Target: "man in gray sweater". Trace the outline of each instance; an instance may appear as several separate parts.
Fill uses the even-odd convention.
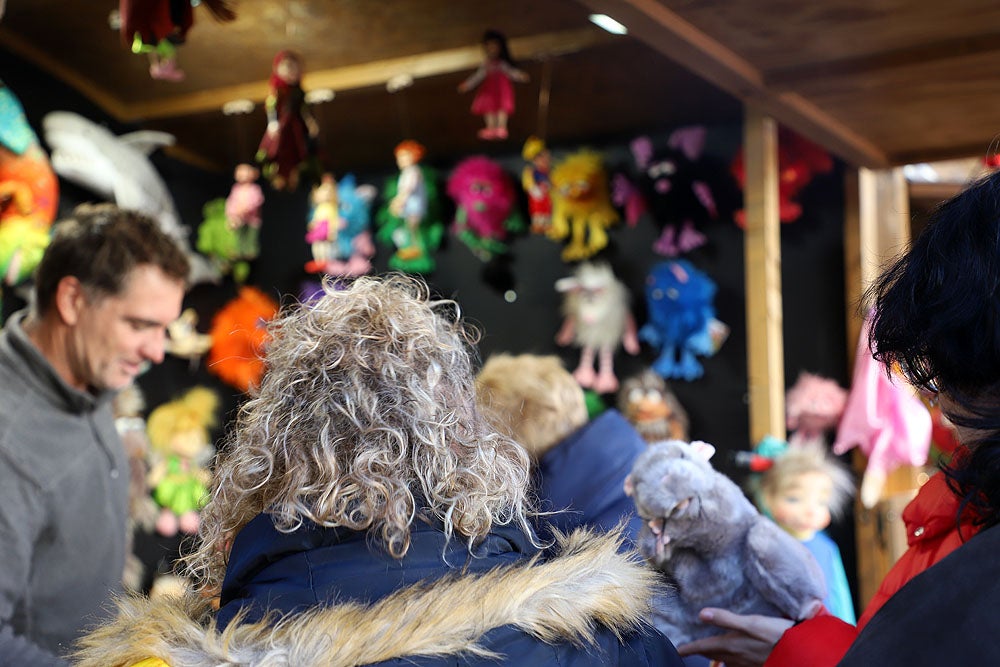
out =
[[[157,363],[163,359],[166,326],[179,316],[189,266],[183,251],[148,218],[107,205],[78,207],[71,218],[59,223],[36,273],[33,307],[13,314],[0,334],[0,665],[60,665],[82,630],[100,620],[111,594],[120,589],[124,564],[128,462],[113,423],[110,402],[115,392],[129,384],[148,362]]]

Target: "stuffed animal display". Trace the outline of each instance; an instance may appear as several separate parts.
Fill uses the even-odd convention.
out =
[[[619,216],[613,207],[610,197],[607,174],[601,156],[595,152],[583,150],[568,156],[555,167],[551,173],[552,195],[552,223],[547,235],[554,240],[570,239],[569,244],[563,249],[562,259],[567,262],[583,260],[591,257],[608,245],[607,229],[619,220]]]
[[[480,260],[488,261],[495,255],[504,254],[509,250],[505,241],[509,233],[523,231],[524,223],[516,207],[515,187],[513,181],[500,164],[484,156],[473,156],[462,161],[457,165],[448,180],[446,185],[448,194],[455,201],[456,209],[453,231]]]
[[[675,394],[671,391],[662,377],[649,368],[641,373],[627,379],[623,382],[618,394],[618,409],[633,425],[646,442],[656,442],[662,440],[688,440],[689,417]]]
[[[506,37],[497,30],[488,30],[483,34],[482,42],[485,58],[483,64],[469,77],[459,85],[458,90],[463,93],[479,88],[471,106],[472,113],[483,117],[486,125],[477,134],[479,138],[486,140],[502,140],[508,137],[507,123],[509,116],[515,109],[515,97],[512,82],[525,82],[529,79],[526,73],[515,66],[509,52]]]
[[[631,355],[639,354],[639,346],[634,319],[629,309],[628,289],[615,276],[610,266],[605,263],[582,263],[571,277],[563,278],[556,282],[556,290],[564,294],[563,309],[564,321],[556,337],[557,344],[564,345],[573,343],[582,348],[579,363],[573,375],[582,387],[592,389],[598,393],[611,393],[618,389],[619,383],[614,371],[614,354],[620,343]],[[598,371],[594,370],[595,353],[597,357]]]
[[[719,342],[713,331],[717,329],[713,302],[716,289],[715,283],[705,274],[685,260],[671,260],[656,265],[646,279],[645,291],[649,320],[639,331],[639,338],[661,352],[651,367],[663,377],[692,380],[702,376],[704,371],[696,356],[711,356],[718,348]]]
[[[799,620],[816,613],[824,596],[823,575],[806,548],[771,521],[761,516],[736,484],[713,469],[709,462],[715,447],[703,442],[664,441],[650,445],[637,459],[625,484],[626,492],[633,497],[638,515],[645,521],[637,542],[640,550],[654,568],[662,572],[674,591],[666,598],[654,602],[654,624],[676,644],[724,632],[721,628],[699,622],[698,613],[704,606],[719,607],[741,614],[761,614]]]
[[[214,452],[209,431],[215,424],[219,398],[209,388],[195,387],[178,399],[159,406],[148,416],[147,429],[151,450],[158,457],[148,475],[154,498],[161,509],[155,528],[163,536],[173,536],[179,531],[188,534],[196,533],[200,522],[198,512],[206,501],[210,476],[206,467]]]

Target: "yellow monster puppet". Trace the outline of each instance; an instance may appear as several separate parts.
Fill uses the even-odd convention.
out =
[[[554,240],[562,240],[569,236],[571,241],[562,251],[562,261],[570,262],[590,258],[608,245],[608,237],[605,230],[619,220],[619,216],[613,207],[609,195],[607,175],[600,155],[592,151],[582,150],[567,157],[554,168],[551,173],[552,223],[547,235]]]

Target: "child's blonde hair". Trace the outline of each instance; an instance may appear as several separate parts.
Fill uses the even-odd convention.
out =
[[[500,354],[491,357],[483,367],[476,380],[477,401],[485,417],[499,430],[509,435],[523,446],[534,459],[539,459],[548,451],[587,422],[588,415],[583,391],[571,374],[564,369],[558,356],[518,355]]]

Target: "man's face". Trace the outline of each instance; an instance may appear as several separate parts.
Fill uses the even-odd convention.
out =
[[[139,265],[125,280],[123,291],[119,295],[96,297],[80,294],[75,301],[76,322],[72,327],[70,347],[70,369],[74,387],[85,390],[117,390],[125,387],[139,374],[146,362],[158,363],[163,360],[166,326],[179,316],[184,292],[183,283],[163,273],[161,269],[152,265]]]

